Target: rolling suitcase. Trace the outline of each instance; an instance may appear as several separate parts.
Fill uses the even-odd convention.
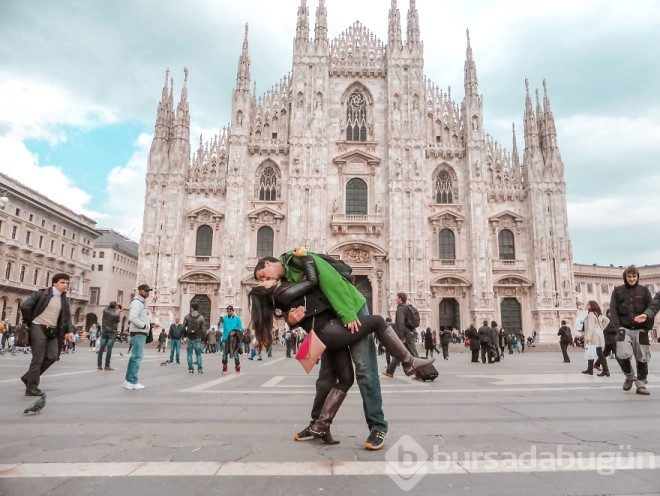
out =
[[[415,377],[416,379],[424,382],[428,381],[432,381],[437,378],[439,374],[437,369],[435,368],[434,364],[429,364],[424,367],[420,368],[421,369],[415,371]]]

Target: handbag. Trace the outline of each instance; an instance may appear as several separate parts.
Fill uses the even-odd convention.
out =
[[[584,354],[586,360],[594,360],[597,358],[596,345],[588,344],[590,345],[585,345],[585,350]]]
[[[146,339],[146,343],[150,343],[153,342],[153,332],[151,328],[150,329]]]
[[[312,329],[307,335],[307,336],[300,346],[295,358],[297,359],[308,374],[309,374],[322,355],[326,348],[326,346]]]
[[[30,335],[29,327],[24,323],[20,323],[22,324],[17,325],[15,329],[14,338],[14,345],[17,347],[29,347],[30,345],[29,339]]]

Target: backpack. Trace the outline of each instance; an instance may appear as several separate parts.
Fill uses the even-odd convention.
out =
[[[420,316],[418,311],[412,304],[406,304],[405,321],[405,326],[410,329],[416,329],[420,324]]]

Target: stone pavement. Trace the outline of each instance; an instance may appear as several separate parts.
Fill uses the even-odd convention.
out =
[[[41,414],[26,417],[21,413],[31,402],[18,378],[27,367],[29,355],[0,356],[0,447],[0,495],[108,495],[247,494],[326,495],[345,494],[541,495],[660,494],[660,387],[660,367],[650,363],[649,398],[621,390],[623,377],[612,359],[610,379],[580,374],[585,365],[579,350],[572,351],[572,363],[564,364],[558,351],[507,355],[499,365],[470,364],[468,353],[452,353],[450,360],[435,361],[441,375],[434,383],[419,383],[398,372],[394,380],[382,379],[385,414],[391,426],[384,450],[369,453],[361,447],[367,435],[358,388],[354,386],[336,419],[333,432],[342,444],[327,447],[319,442],[292,442],[292,435],[308,423],[317,369],[308,377],[296,361],[276,350],[275,357],[254,363],[243,358],[241,374],[220,375],[220,355],[204,355],[204,374],[189,375],[186,366],[160,366],[163,355],[148,349],[139,377],[147,387],[139,392],[122,389],[127,358],[114,353],[114,372],[96,371],[96,355],[83,346],[74,355],[64,355],[41,380],[48,402]],[[384,368],[384,355],[378,358]]]

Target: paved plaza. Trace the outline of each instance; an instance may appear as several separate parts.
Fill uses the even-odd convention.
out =
[[[199,495],[216,494],[351,495],[429,494],[444,495],[598,495],[660,494],[660,364],[650,363],[649,398],[621,390],[623,376],[613,360],[611,378],[582,375],[582,353],[574,350],[571,364],[563,364],[559,350],[507,355],[499,365],[469,364],[469,354],[455,344],[449,360],[436,360],[441,375],[434,383],[419,383],[398,372],[394,380],[382,379],[384,409],[391,428],[383,451],[367,452],[361,447],[368,434],[356,385],[334,421],[333,434],[342,444],[327,447],[319,442],[293,442],[292,435],[307,424],[313,396],[316,368],[309,377],[295,360],[285,358],[281,348],[262,362],[242,360],[242,373],[220,374],[220,355],[204,355],[204,374],[188,375],[186,366],[160,366],[164,356],[149,348],[139,375],[147,389],[130,392],[122,388],[127,359],[125,347],[114,351],[112,372],[96,371],[96,355],[84,346],[60,359],[41,380],[48,402],[40,415],[24,416],[22,412],[31,402],[18,378],[27,367],[30,355],[0,356],[0,447],[0,495]],[[378,360],[384,368],[384,354]]]

